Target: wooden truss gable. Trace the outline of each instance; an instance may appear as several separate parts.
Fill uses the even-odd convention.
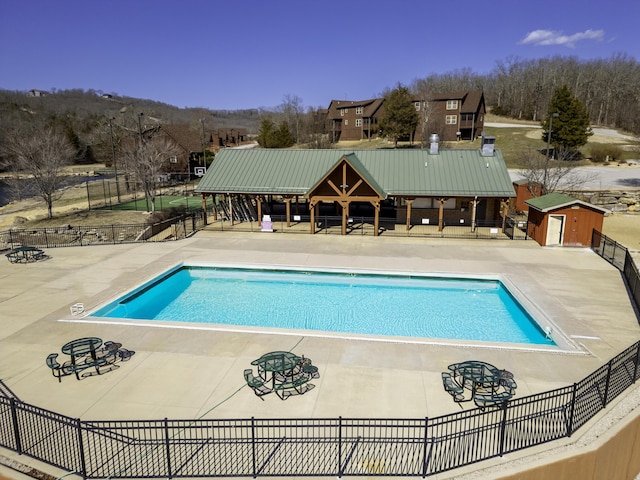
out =
[[[380,187],[372,179],[368,178],[368,173],[353,154],[343,156],[305,195],[309,202],[311,213],[311,229],[314,234],[314,214],[315,206],[321,202],[336,202],[342,206],[342,232],[346,235],[347,218],[350,202],[369,202],[375,209],[375,229],[377,233],[377,227],[381,202],[386,196]]]
[[[337,202],[343,205],[347,205],[351,202],[369,202],[373,204],[377,204],[385,198],[385,194],[381,190],[373,181],[367,178],[368,174],[359,163],[349,156],[344,156],[304,195],[314,204],[321,201],[326,202]]]

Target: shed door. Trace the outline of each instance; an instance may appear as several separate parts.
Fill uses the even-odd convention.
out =
[[[564,215],[548,215],[548,225],[545,246],[561,245],[562,243],[563,229],[565,217]]]

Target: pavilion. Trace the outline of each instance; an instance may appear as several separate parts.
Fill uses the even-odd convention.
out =
[[[493,148],[471,149],[440,149],[432,144],[430,149],[330,150],[275,149],[224,149],[218,154],[194,191],[202,195],[202,202],[205,213],[207,197],[212,196],[229,200],[236,196],[249,197],[256,207],[258,219],[262,218],[263,202],[284,202],[287,227],[291,219],[293,201],[297,210],[302,200],[308,210],[311,235],[315,233],[318,205],[335,204],[336,214],[342,216],[342,235],[346,234],[350,210],[365,205],[373,214],[374,230],[378,235],[381,207],[393,214],[395,223],[405,223],[407,229],[415,222],[437,224],[440,231],[446,222],[467,222],[474,227],[479,221],[502,221],[503,228],[510,198],[516,197],[514,188],[501,153]],[[215,207],[212,214],[218,219]]]

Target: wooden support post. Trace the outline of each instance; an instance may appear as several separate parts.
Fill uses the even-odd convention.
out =
[[[310,232],[312,235],[315,234],[315,203],[311,201],[310,201],[309,205],[310,217]]]
[[[216,206],[217,206],[217,202],[216,204],[217,199],[217,195],[214,193],[212,193],[212,205],[213,217],[214,221],[217,221],[218,219],[218,214]]]
[[[207,223],[207,212],[206,203],[208,194],[203,193],[202,196],[202,204],[203,216],[204,224],[206,227]]]
[[[290,219],[291,215],[291,198],[287,198],[285,199],[286,213],[286,221],[287,227],[290,227],[291,225]]]
[[[439,204],[439,208],[438,227],[438,231],[442,231],[443,229],[443,215],[445,199],[444,198],[440,198],[439,200],[438,198]]]
[[[376,203],[372,206],[374,206],[374,236],[379,236],[379,222],[380,204]]]
[[[406,231],[410,230],[411,222],[412,204],[414,200],[415,199],[405,199],[406,205],[407,203],[406,223]]]
[[[508,199],[506,202],[503,198],[503,200],[501,200],[502,220],[502,228],[501,226],[502,233],[504,233],[506,225],[506,219],[508,211]]]
[[[472,231],[475,232],[476,230],[476,223],[477,209],[477,205],[478,201],[476,196],[472,202],[471,222],[472,226]]]
[[[346,235],[347,231],[347,219],[348,215],[349,203],[347,202],[343,202],[342,204],[341,202],[342,210],[342,226],[341,233],[342,235]]]
[[[261,226],[262,224],[262,201],[260,196],[256,196],[257,210],[258,222],[258,226]]]

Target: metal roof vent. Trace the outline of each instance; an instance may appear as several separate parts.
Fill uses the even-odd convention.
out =
[[[493,156],[494,152],[496,137],[494,136],[485,136],[483,131],[481,138],[481,152],[482,156]]]
[[[429,151],[430,154],[435,155],[439,154],[439,135],[437,134],[431,134],[429,137],[430,146]]]

